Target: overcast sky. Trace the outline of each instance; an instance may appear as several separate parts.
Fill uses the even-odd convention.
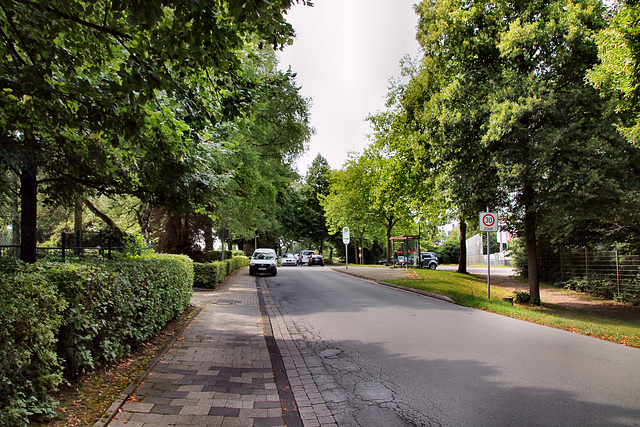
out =
[[[418,44],[415,39],[417,16],[413,10],[414,0],[314,0],[314,7],[298,5],[292,7],[288,14],[288,20],[295,28],[297,37],[292,46],[288,46],[280,55],[280,67],[285,70],[290,66],[297,75],[296,81],[304,97],[312,99],[311,121],[317,132],[310,142],[308,152],[298,161],[299,172],[304,175],[311,162],[319,152],[326,158],[332,168],[339,169],[347,159],[348,151],[362,152],[368,142],[366,136],[371,131],[365,119],[368,115],[383,110],[390,79],[400,78],[400,60],[407,55],[415,59],[419,51]]]

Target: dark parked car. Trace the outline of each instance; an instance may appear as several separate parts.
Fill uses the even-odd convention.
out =
[[[422,252],[421,255],[421,267],[424,268],[429,268],[433,270],[435,270],[439,264],[439,260],[436,254],[432,252]]]
[[[317,265],[324,266],[324,256],[321,254],[314,254],[310,257],[309,261],[309,265]]]

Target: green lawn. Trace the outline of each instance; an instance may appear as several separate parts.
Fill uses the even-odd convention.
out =
[[[389,282],[398,285],[427,291],[449,296],[459,305],[476,308],[515,318],[591,336],[626,345],[640,348],[640,323],[568,308],[559,305],[544,303],[540,306],[535,306],[516,304],[512,305],[501,298],[513,296],[511,292],[497,287],[491,287],[491,300],[487,300],[487,286],[485,282],[468,275],[446,271],[415,269],[421,279],[410,279],[394,280]]]

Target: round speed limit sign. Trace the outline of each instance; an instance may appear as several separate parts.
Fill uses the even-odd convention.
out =
[[[497,214],[489,212],[480,213],[479,223],[480,227],[479,228],[481,232],[498,232],[498,227]]]

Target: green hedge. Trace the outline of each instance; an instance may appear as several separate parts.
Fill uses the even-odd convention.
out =
[[[188,307],[191,298],[193,278],[193,265],[189,257],[174,255],[148,255],[129,259],[119,260],[106,263],[95,263],[74,265],[58,264],[50,265],[47,272],[49,279],[56,284],[61,294],[69,303],[70,310],[66,311],[59,335],[59,353],[65,361],[65,374],[72,379],[101,365],[115,361],[155,335],[168,322],[176,317]]]
[[[218,261],[206,263],[194,263],[194,286],[197,287],[210,289],[214,289],[229,275],[234,271],[245,266],[249,265],[249,258],[244,256],[234,256],[233,258],[222,261]]]
[[[99,366],[116,360],[152,337],[168,322],[185,310],[190,303],[193,283],[193,263],[188,257],[172,255],[149,255],[114,261],[77,264],[54,262],[43,262],[31,265],[5,266],[0,284],[3,297],[0,306],[0,374],[2,381],[0,392],[0,425],[24,425],[33,414],[51,414],[54,406],[49,396],[60,383],[63,374],[69,378],[74,378]]]
[[[222,260],[222,251],[195,251],[189,254],[193,261],[199,263],[210,263]],[[224,250],[224,259],[229,260],[235,257],[243,257],[245,252],[238,250],[232,250],[234,251]]]
[[[62,313],[66,306],[65,301],[59,297],[56,287],[36,270],[23,268],[15,264],[10,267],[4,263],[0,269],[0,425],[4,426],[25,424],[28,419],[48,418],[55,412],[55,403],[49,394],[62,382],[62,370],[58,363],[56,351],[56,332],[61,324]]]

